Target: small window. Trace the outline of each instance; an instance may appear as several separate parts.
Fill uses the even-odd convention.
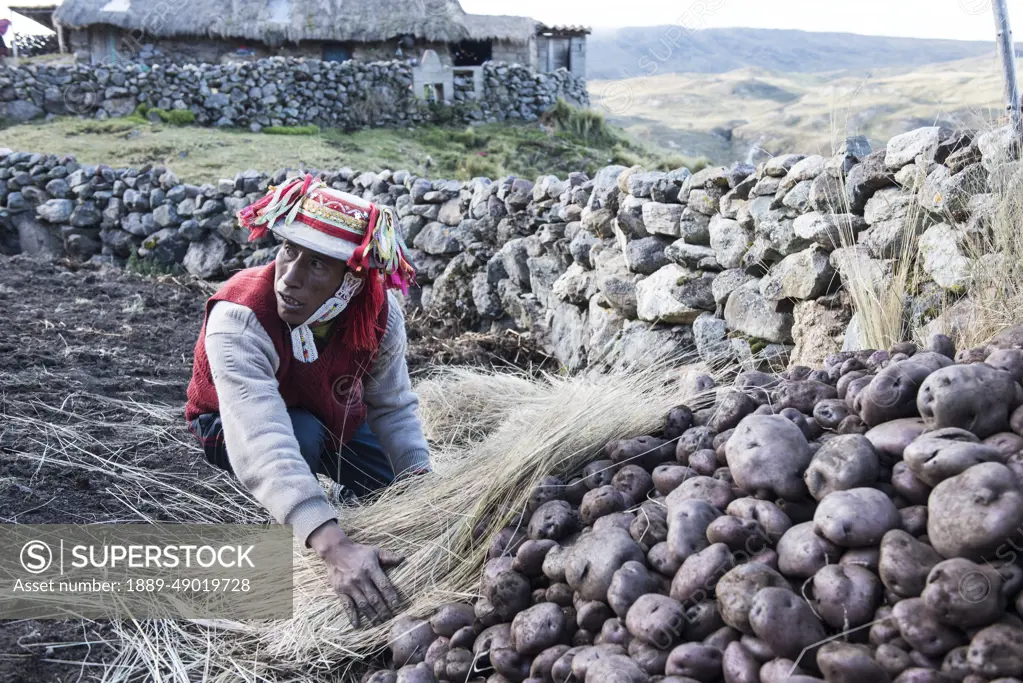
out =
[[[352,53],[349,46],[341,43],[324,43],[322,49],[322,60],[329,62],[343,62],[352,58]]]
[[[492,41],[462,41],[451,45],[452,60],[455,67],[479,66],[492,59]]]

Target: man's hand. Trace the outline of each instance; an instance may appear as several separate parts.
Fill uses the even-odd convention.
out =
[[[329,582],[340,597],[353,626],[358,629],[361,624],[360,615],[364,615],[374,624],[390,619],[400,606],[397,591],[383,570],[400,565],[404,558],[390,551],[356,543],[347,537],[335,521],[320,526],[309,536],[308,543],[327,565]]]

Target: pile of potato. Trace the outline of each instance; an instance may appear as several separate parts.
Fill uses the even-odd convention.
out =
[[[1023,469],[1023,326],[1005,331],[984,348],[956,352],[948,337],[935,337],[926,349],[904,342],[889,350],[833,354],[819,371],[795,366],[778,376],[750,370],[716,391],[713,406],[671,410],[662,433],[607,444],[602,457],[569,482],[548,478],[532,493],[528,509],[502,532],[492,546],[476,605],[447,604],[427,621],[402,618],[392,628],[392,670],[367,673],[364,683],[568,683],[762,683],[826,681],[833,683],[1023,682]]]

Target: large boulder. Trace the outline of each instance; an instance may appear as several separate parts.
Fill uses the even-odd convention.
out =
[[[592,211],[606,210],[610,212],[612,216],[617,213],[620,191],[618,185],[618,178],[627,168],[620,165],[614,165],[601,168],[593,178],[593,188],[586,207]]]
[[[774,303],[767,300],[759,292],[759,280],[754,280],[732,292],[725,306],[724,317],[731,329],[755,338],[777,343],[792,343],[793,316],[791,312],[777,311]]]
[[[201,279],[209,279],[218,273],[222,265],[229,255],[229,245],[217,235],[209,235],[205,240],[191,242],[182,262],[187,272]]]
[[[814,299],[827,293],[836,279],[836,274],[829,261],[829,253],[815,243],[808,249],[786,257],[780,262],[773,266],[760,283],[760,292],[766,299],[777,300],[789,298],[796,299]]]
[[[623,249],[627,268],[630,272],[649,275],[657,271],[669,263],[669,259],[664,252],[670,243],[666,238],[659,236],[653,236],[630,240]]]
[[[46,114],[44,110],[28,100],[13,100],[0,107],[0,113],[3,117],[16,122],[23,122],[43,117]]]
[[[819,244],[825,251],[832,251],[838,248],[855,244],[859,233],[867,228],[866,221],[861,217],[854,214],[845,214],[823,213],[816,211],[811,211],[797,217],[793,223],[793,229],[797,237]]]
[[[468,239],[467,233],[458,226],[453,227],[440,222],[435,221],[428,224],[418,233],[413,241],[413,246],[417,249],[432,255],[455,254],[462,250]]]
[[[117,118],[129,116],[134,112],[138,104],[134,97],[111,97],[101,101],[100,106],[109,116]]]
[[[1020,146],[1017,134],[1011,125],[1007,125],[983,133],[976,139],[982,155],[982,165],[989,171],[994,171],[1020,158]]]
[[[615,224],[616,234],[621,233],[626,239],[647,237],[649,233],[645,225],[644,214],[644,206],[651,201],[626,194],[620,202]]]
[[[431,307],[447,319],[465,321],[470,325],[477,320],[479,313],[473,298],[473,278],[475,274],[472,255],[466,253],[459,253],[451,260],[433,284],[431,302]]]
[[[585,367],[587,359],[587,345],[589,338],[587,312],[574,305],[567,303],[561,303],[548,310],[547,323],[551,348],[551,352],[566,369],[573,372]]]
[[[587,327],[588,338],[587,343],[588,352],[587,357],[587,362],[590,367],[604,364],[612,350],[612,346],[619,338],[627,319],[609,305],[601,294],[590,297],[588,310]]]
[[[565,270],[565,267],[561,261],[549,255],[535,257],[529,257],[526,264],[530,274],[530,289],[535,295],[542,306],[546,307],[550,305],[552,287]]]
[[[766,260],[771,261],[776,261],[810,246],[810,242],[796,234],[794,230],[794,221],[786,211],[778,210],[771,210],[756,222],[755,236],[763,240],[767,247]]]
[[[736,289],[755,279],[753,276],[738,268],[725,270],[718,274],[713,281],[712,286],[712,293],[715,301],[719,306],[723,307],[731,293]]]
[[[620,332],[611,344],[604,361],[609,366],[618,370],[636,369],[648,367],[661,361],[665,358],[678,355],[681,349],[692,348],[694,343],[691,326],[670,326],[654,325],[641,321],[625,321]]]
[[[810,155],[800,160],[792,166],[783,180],[780,189],[787,191],[791,190],[800,183],[814,180],[818,176],[825,170],[826,161],[823,156],[817,155]]]
[[[452,227],[458,226],[462,219],[459,199],[455,198],[442,204],[438,215],[439,222]]]
[[[826,172],[819,175],[812,181],[808,198],[809,204],[814,210],[823,214],[844,212],[848,204],[842,179],[838,175],[831,172]]]
[[[805,159],[806,155],[796,154],[784,154],[773,157],[764,164],[764,175],[777,178],[784,178],[797,163]]]
[[[636,319],[638,305],[636,288],[637,282],[641,280],[641,276],[614,273],[605,275],[598,275],[598,287],[610,306],[623,316],[630,319]]]
[[[157,226],[163,229],[179,226],[181,221],[174,206],[170,204],[161,204],[154,209],[153,214],[153,218]]]
[[[872,226],[885,221],[902,220],[908,217],[911,211],[916,209],[916,197],[898,188],[885,188],[876,192],[864,206],[864,219],[867,224]]]
[[[894,266],[894,261],[886,259],[877,259],[873,257],[869,248],[864,245],[855,245],[834,250],[830,256],[830,263],[840,275],[844,282],[857,281],[874,288],[883,287],[892,274]]]
[[[96,202],[91,200],[81,202],[75,207],[69,220],[72,226],[79,228],[87,228],[99,226],[102,221],[103,215]]]
[[[911,248],[913,242],[922,231],[925,224],[915,195],[905,193],[895,188],[887,188],[878,191],[867,203],[864,210],[864,217],[870,228],[860,236],[860,242],[868,247],[877,258],[899,258],[905,250]]]
[[[179,235],[176,227],[168,227],[160,230],[146,238],[143,242],[142,246],[156,262],[165,266],[170,266],[181,263],[186,255],[191,243]],[[145,255],[141,250],[140,254]]]
[[[709,227],[712,219],[710,215],[693,210],[687,207],[683,212],[680,218],[679,225],[679,234],[688,244],[706,245],[710,245],[710,234]]]
[[[642,216],[645,227],[649,233],[675,237],[680,236],[680,220],[685,208],[678,204],[659,203],[651,201],[642,205]]]
[[[971,203],[974,197],[988,192],[988,171],[979,163],[974,163],[953,176],[946,166],[938,166],[929,174],[919,191],[919,202],[925,210],[943,217],[947,216],[959,221],[966,221],[972,213]]]
[[[952,130],[945,128],[933,126],[916,129],[889,139],[885,154],[885,163],[888,169],[895,171],[915,161],[918,157],[922,157],[925,162],[934,160],[940,144],[952,135]]]
[[[717,188],[707,189],[694,189],[690,194],[688,200],[688,207],[694,211],[709,217],[714,216],[718,211],[721,197],[724,193],[721,189]]]
[[[812,182],[808,180],[801,182],[785,194],[782,200],[782,206],[789,208],[800,213],[809,210],[810,206],[809,197]]]
[[[861,214],[867,202],[877,190],[895,185],[894,175],[885,164],[885,150],[879,150],[870,154],[848,172],[846,183],[846,196],[847,208],[832,208],[831,211],[840,211]]]
[[[68,255],[72,258],[81,261],[86,261],[94,255],[100,253],[102,246],[101,241],[89,235],[76,233],[65,236],[65,249]]]
[[[10,219],[18,235],[18,242],[21,253],[32,255],[59,256],[62,254],[62,245],[57,227],[42,222],[29,212],[10,213]]]
[[[693,333],[697,350],[702,360],[710,363],[714,363],[733,356],[732,347],[727,337],[727,324],[724,319],[716,317],[712,314],[704,312],[700,314],[692,324]]]
[[[50,199],[50,200],[38,206],[36,210],[39,217],[48,222],[58,224],[63,223],[67,223],[70,219],[75,207],[74,201],[67,199]]]
[[[675,264],[668,264],[636,285],[636,289],[638,318],[643,321],[682,324],[691,324],[704,311],[713,311],[715,306],[711,286],[711,279]]]
[[[668,260],[681,266],[695,270],[720,270],[721,267],[716,258],[714,250],[708,247],[687,244],[681,239],[668,246],[664,253]]]
[[[947,224],[942,223],[928,228],[919,239],[918,248],[923,260],[923,268],[939,286],[945,289],[961,289],[970,281],[971,261],[964,255],[960,245],[960,237],[956,230]]]
[[[579,306],[587,306],[589,301],[598,290],[597,283],[597,276],[594,271],[586,270],[577,263],[573,263],[555,282],[552,287],[552,294],[555,299]]]
[[[797,302],[793,308],[793,320],[792,335],[795,345],[789,361],[794,365],[800,365],[808,367],[821,367],[829,354],[840,352],[843,348],[845,333],[852,316],[851,308],[842,305],[832,306],[826,305],[819,300]]]
[[[507,277],[513,281],[517,286],[528,289],[530,285],[530,274],[528,265],[529,253],[526,238],[515,238],[505,243],[494,258],[499,260]]]
[[[709,242],[718,263],[726,269],[741,267],[743,256],[749,248],[752,242],[752,235],[736,220],[731,220],[716,216],[709,223]]]

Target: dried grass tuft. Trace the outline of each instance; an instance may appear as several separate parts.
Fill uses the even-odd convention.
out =
[[[915,202],[898,234],[898,247],[893,259],[868,259],[866,248],[861,246],[863,258],[851,259],[849,266],[843,274],[844,285],[850,299],[858,326],[859,348],[886,349],[907,338],[909,331],[906,309],[916,264],[915,256],[919,237],[927,218],[919,204]],[[842,224],[840,235],[841,247],[856,247],[858,237],[853,233],[849,224]],[[835,214],[850,214],[847,196],[843,192],[840,205],[831,207]]]
[[[996,187],[992,193],[993,212],[987,217],[977,217],[961,241],[962,251],[972,264],[969,282],[959,296],[946,297],[936,327],[943,333],[949,335],[960,349],[982,346],[1002,329],[1023,323],[1023,197],[1023,162],[1006,164],[994,172],[1002,177],[991,184]],[[985,191],[977,188],[976,195]]]
[[[550,394],[546,390],[550,384],[533,381],[528,373],[491,370],[479,370],[461,367],[449,367],[437,371],[417,385],[417,392],[421,400],[420,411],[427,437],[432,443],[448,447],[461,446],[486,439],[515,408],[543,399]]]

